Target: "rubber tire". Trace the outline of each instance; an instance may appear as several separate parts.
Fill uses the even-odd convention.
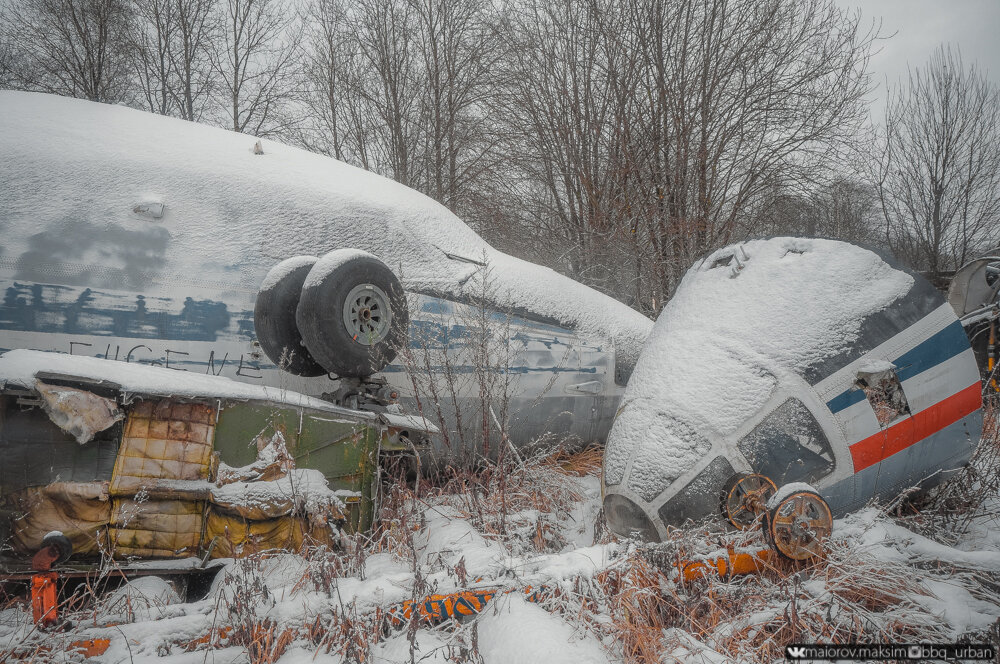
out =
[[[398,349],[406,342],[409,323],[408,308],[401,282],[387,265],[371,254],[356,252],[325,274],[311,274],[302,289],[296,314],[297,326],[311,355],[332,374],[360,378],[371,376],[387,366],[396,357]],[[371,345],[365,345],[355,340],[343,321],[343,313],[347,296],[356,286],[367,283],[376,285],[388,296],[392,317],[387,337]]]
[[[71,541],[64,534],[53,535],[49,534],[43,538],[40,549],[43,549],[48,546],[52,546],[58,551],[59,556],[53,564],[60,564],[66,562],[72,554],[73,550]]]
[[[280,262],[269,272],[268,276],[280,270],[286,273],[270,288],[258,291],[254,312],[254,324],[258,342],[269,359],[285,371],[302,377],[314,377],[326,375],[328,371],[314,359],[305,345],[296,323],[296,314],[303,283],[318,258],[310,256],[300,256]],[[299,264],[288,271],[287,265],[294,262]],[[265,276],[265,284],[271,281]]]

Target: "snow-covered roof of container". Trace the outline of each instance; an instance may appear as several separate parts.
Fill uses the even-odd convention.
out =
[[[357,418],[376,419],[373,413],[349,410],[319,399],[284,389],[238,382],[222,376],[208,375],[135,363],[129,363],[92,357],[71,355],[63,353],[17,349],[0,355],[0,386],[15,385],[28,389],[35,389],[37,381],[61,377],[97,384],[102,383],[128,393],[187,398],[216,398],[241,401],[263,401],[290,406],[310,408]]]
[[[114,288],[124,281],[169,280],[172,275],[198,275],[201,281],[228,283],[239,273],[242,289],[255,290],[269,267],[283,259],[302,254],[319,255],[334,249],[355,248],[372,252],[396,271],[407,288],[461,296],[463,285],[478,268],[468,261],[488,261],[501,295],[512,299],[511,305],[570,325],[610,334],[626,343],[643,342],[653,323],[634,310],[549,269],[507,255],[494,249],[448,209],[426,196],[396,182],[337,160],[264,139],[262,155],[253,154],[254,137],[123,107],[36,93],[0,91],[0,142],[5,152],[0,164],[0,229],[7,227],[4,257],[26,265],[42,260],[89,267],[87,285]],[[32,228],[31,234],[10,234],[12,228]]]
[[[765,406],[776,386],[790,374],[801,376],[810,366],[843,352],[857,341],[865,318],[907,295],[915,281],[910,274],[894,267],[873,251],[843,242],[819,239],[776,238],[746,242],[716,251],[690,269],[658,319],[638,361],[623,398],[624,407],[610,433],[605,459],[606,477],[615,484],[622,479],[629,459],[633,459],[627,485],[648,500],[670,481],[695,465],[710,450],[712,439],[732,434],[744,421]]]

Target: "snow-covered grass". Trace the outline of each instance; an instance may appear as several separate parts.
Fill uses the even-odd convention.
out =
[[[824,559],[803,563],[774,560],[759,574],[726,579],[714,575],[686,582],[677,571],[677,561],[711,558],[727,550],[754,550],[765,546],[759,531],[727,532],[710,525],[675,531],[664,545],[614,541],[600,526],[599,452],[536,458],[501,470],[455,473],[446,482],[422,482],[418,492],[398,484],[383,501],[383,526],[370,536],[351,539],[343,552],[316,548],[297,555],[278,552],[228,563],[205,599],[184,603],[161,581],[146,579],[73,610],[69,632],[43,634],[32,628],[29,607],[12,603],[0,611],[0,663],[25,655],[32,661],[74,661],[65,644],[83,639],[108,638],[112,642],[100,662],[277,662],[281,664],[359,662],[671,662],[784,661],[784,645],[796,642],[949,642],[962,638],[996,642],[1000,603],[1000,509],[997,422],[988,417],[988,435],[972,467],[915,510],[911,505],[872,506],[837,521]],[[415,621],[393,628],[385,613],[407,601],[463,589],[494,589],[497,594],[480,615],[435,626]]]

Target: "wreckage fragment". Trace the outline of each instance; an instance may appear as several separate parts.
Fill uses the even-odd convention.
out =
[[[53,422],[65,431],[73,435],[80,444],[88,442],[98,432],[106,430],[125,416],[112,399],[105,398],[84,390],[47,384],[37,380],[36,389],[42,400],[42,407]]]
[[[375,465],[383,428],[373,414],[351,411],[292,393],[264,394],[254,398],[234,398],[227,378],[208,382],[218,389],[178,397],[167,394],[179,372],[151,367],[127,367],[126,372],[142,379],[144,390],[128,384],[119,368],[114,383],[95,375],[109,362],[82,357],[78,374],[67,372],[67,356],[54,358],[60,370],[53,373],[50,353],[19,351],[13,367],[0,356],[0,452],[11,462],[0,465],[0,495],[6,508],[0,534],[20,555],[32,555],[48,532],[59,529],[70,539],[76,558],[140,558],[237,557],[268,549],[299,550],[305,543],[335,544],[342,529],[367,529],[373,514]],[[36,370],[26,376],[23,368],[29,359]],[[237,391],[243,397],[248,387],[240,385]]]
[[[768,515],[775,527],[768,529],[783,556],[814,555],[833,518],[877,498],[890,500],[909,487],[937,484],[968,461],[982,434],[982,385],[975,355],[960,317],[969,306],[978,311],[984,296],[976,294],[973,306],[963,297],[957,312],[925,278],[877,252],[839,241],[801,238],[771,238],[722,248],[691,267],[659,318],[632,375],[605,451],[602,482],[606,522],[615,533],[655,541],[665,539],[669,528],[723,514],[747,525],[763,512],[732,492],[740,476],[763,476],[791,506]],[[996,297],[996,285],[987,281],[986,297]],[[783,491],[794,484],[801,489],[793,496]]]

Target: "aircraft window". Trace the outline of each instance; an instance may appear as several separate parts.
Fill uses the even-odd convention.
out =
[[[726,482],[736,473],[730,463],[724,456],[718,456],[673,497],[664,503],[658,511],[660,517],[667,525],[680,526],[687,520],[698,520],[718,513],[718,498]]]
[[[806,406],[797,399],[789,399],[777,408],[738,443],[738,447],[747,459],[754,471],[766,475],[778,485],[796,481],[811,482],[823,477],[834,470],[834,459],[829,442],[815,418]]]
[[[864,391],[880,425],[884,427],[898,418],[910,413],[908,403],[899,380],[893,368],[877,371],[859,372],[856,386]]]

